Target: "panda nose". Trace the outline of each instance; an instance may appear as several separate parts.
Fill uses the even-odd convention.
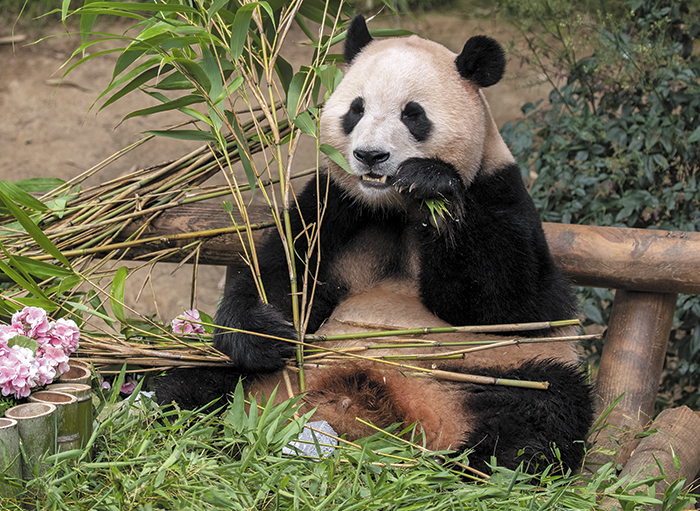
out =
[[[377,150],[354,150],[353,154],[355,158],[370,167],[374,166],[376,164],[381,163],[385,161],[390,157],[390,153]]]

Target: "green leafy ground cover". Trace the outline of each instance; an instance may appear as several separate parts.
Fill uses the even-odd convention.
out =
[[[150,399],[120,401],[116,389],[100,406],[100,420],[87,449],[64,452],[47,458],[47,473],[29,482],[17,499],[0,499],[1,509],[100,510],[318,509],[323,510],[490,510],[599,509],[602,502],[626,511],[656,504],[669,511],[687,509],[695,500],[681,491],[684,480],[671,484],[662,501],[656,499],[654,478],[637,481],[617,480],[615,467],[608,463],[592,475],[559,475],[555,466],[547,468],[536,477],[496,467],[489,481],[479,481],[459,465],[468,463],[467,456],[424,452],[415,444],[397,439],[393,434],[381,432],[354,445],[343,445],[327,458],[320,460],[282,454],[282,448],[297,437],[307,417],[294,418],[295,399],[273,407],[272,402],[252,403],[247,413],[240,386],[236,402],[218,415],[160,410]]]

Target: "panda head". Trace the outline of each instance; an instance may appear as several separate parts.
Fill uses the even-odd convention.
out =
[[[370,35],[363,17],[357,16],[352,21],[347,33],[344,54],[348,66],[344,78],[323,109],[321,120],[321,139],[343,153],[353,173],[348,173],[332,162],[328,162],[330,175],[348,194],[371,206],[402,207],[403,197],[392,187],[392,179],[397,174],[400,164],[409,158],[438,158],[454,165],[467,186],[479,172],[490,172],[515,161],[501,138],[484,97],[480,89],[497,83],[502,77],[505,67],[504,50],[495,40],[484,36],[473,37],[467,41],[461,54],[457,55],[441,45],[415,36],[374,41]]]

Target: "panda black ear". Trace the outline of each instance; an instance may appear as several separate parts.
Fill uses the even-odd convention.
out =
[[[360,13],[360,15],[355,16],[351,22],[346,34],[346,38],[343,55],[346,63],[350,64],[363,48],[373,40],[367,28],[364,17]]]
[[[467,41],[461,53],[456,59],[455,63],[460,75],[464,78],[474,82],[480,87],[483,88],[496,84],[502,77],[504,73],[506,64],[505,53],[502,47],[498,42],[491,38],[486,36],[474,36]]]

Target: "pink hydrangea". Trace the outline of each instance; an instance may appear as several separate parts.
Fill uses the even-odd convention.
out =
[[[12,324],[10,325],[0,325],[0,350],[4,347],[6,348],[8,344],[8,341],[17,335],[24,335],[24,331],[20,324]]]
[[[17,398],[23,398],[29,396],[31,389],[37,385],[39,381],[39,363],[30,349],[19,346],[14,346],[6,350],[0,358],[0,388],[3,396],[7,396],[12,395]]]
[[[25,335],[35,339],[46,335],[51,326],[47,318],[47,315],[44,309],[37,307],[26,307],[21,311],[16,312],[12,317],[12,326],[20,326],[23,330]]]
[[[42,358],[35,358],[38,364],[37,377],[37,385],[42,386],[50,384],[54,379],[57,375],[56,365],[54,364],[52,360],[44,357]],[[65,365],[67,366],[67,362]]]
[[[61,346],[66,355],[70,355],[76,351],[78,347],[80,335],[79,329],[73,320],[61,318],[55,322],[51,322],[51,327],[47,334],[50,341],[53,346]]]
[[[75,352],[78,347],[80,332],[75,322],[68,319],[60,319],[54,322],[49,322],[45,311],[37,307],[26,307],[14,314],[10,325],[0,325],[0,389],[4,396],[12,395],[16,398],[27,397],[33,388],[51,383],[55,377],[69,370],[69,355]],[[31,349],[17,345],[9,347],[9,341],[17,335],[22,335],[35,339],[38,345],[35,354]]]
[[[198,310],[194,309],[186,310],[186,311],[172,320],[171,325],[173,333],[186,335],[191,334],[201,334],[205,333],[204,327],[198,322],[201,322],[200,316]]]

